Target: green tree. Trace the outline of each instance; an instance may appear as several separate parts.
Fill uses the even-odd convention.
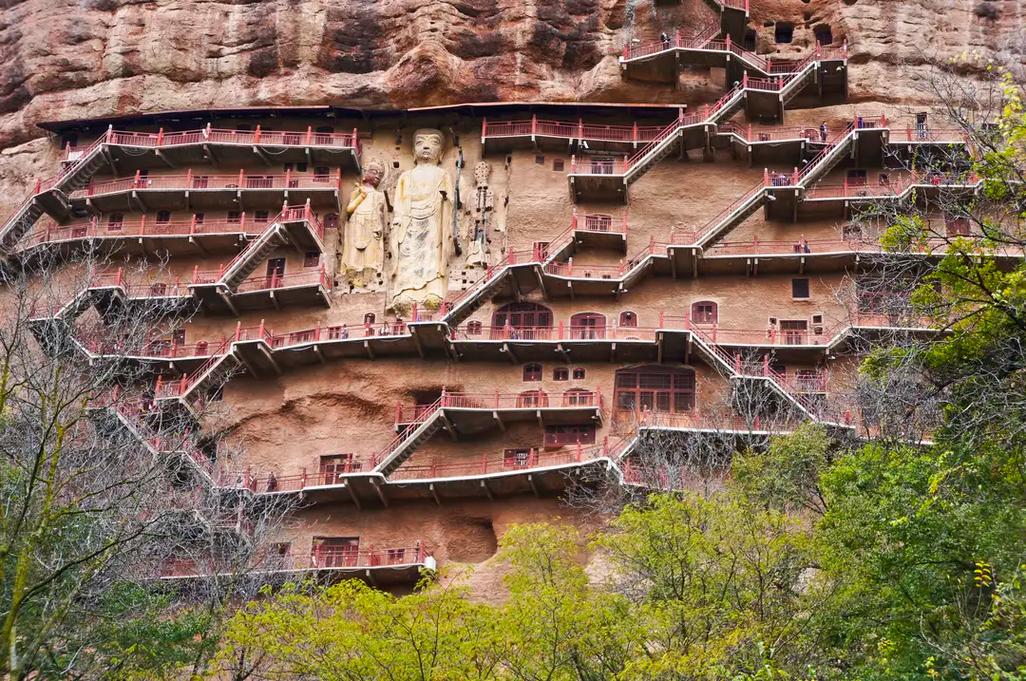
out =
[[[618,579],[616,587],[637,604],[639,621],[646,630],[647,655],[635,658],[629,677],[696,679],[751,678],[773,678],[781,668],[800,667],[807,654],[800,635],[810,612],[803,602],[803,580],[809,578],[808,533],[796,519],[778,511],[759,508],[728,492],[705,498],[690,493],[679,498],[667,495],[653,496],[648,506],[626,509],[613,523],[613,532],[600,536],[596,544],[610,553]]]

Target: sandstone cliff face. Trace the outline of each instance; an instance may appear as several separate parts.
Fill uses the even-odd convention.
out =
[[[717,19],[711,4],[698,0],[494,0],[62,0],[0,1],[0,146],[16,145],[38,136],[37,121],[149,111],[211,107],[328,103],[345,106],[417,106],[489,100],[672,101],[684,98],[688,91],[622,83],[616,61],[618,50],[633,37],[648,39],[679,26],[687,33]],[[850,40],[852,100],[906,100],[911,92],[890,70],[900,62],[940,63],[968,50],[1007,63],[1022,60],[1021,44],[1014,44],[1026,12],[1022,1],[960,0],[753,0],[752,22],[760,52],[785,55],[805,51],[814,41],[815,26],[829,26],[834,41]],[[780,45],[773,40],[776,21],[790,21],[795,27],[793,43]]]

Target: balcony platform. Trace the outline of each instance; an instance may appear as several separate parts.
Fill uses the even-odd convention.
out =
[[[756,276],[763,274],[792,274],[803,275],[812,273],[845,271],[855,267],[859,260],[859,252],[854,248],[847,250],[842,246],[840,250],[834,251],[805,253],[801,252],[787,252],[782,249],[780,253],[774,253],[767,249],[765,253],[749,254],[732,254],[716,255],[716,249],[712,249],[703,257],[698,260],[698,273],[708,275],[733,275]],[[794,245],[792,249],[800,246]]]
[[[319,306],[330,307],[330,282],[322,270],[309,270],[275,276],[256,275],[243,280],[234,291],[210,275],[203,275],[188,286],[205,309],[216,314],[239,314],[244,311],[267,309],[279,309],[284,306]]]
[[[355,133],[321,133],[308,130],[302,131],[237,130],[205,128],[196,130],[157,132],[111,131],[100,140],[110,161],[120,172],[157,167],[179,168],[202,164],[233,166],[249,166],[263,164],[274,167],[284,163],[305,163],[315,166],[341,166],[359,173],[360,167],[360,143]],[[67,151],[65,163],[75,163],[83,152],[77,149]]]
[[[683,358],[687,332],[683,330],[640,328],[614,328],[575,331],[567,328],[561,333],[557,328],[533,330],[539,333],[521,335],[533,337],[510,338],[504,328],[483,327],[480,335],[469,334],[465,325],[455,330],[450,341],[454,354],[464,361],[508,361],[518,363],[529,361],[561,361],[565,362],[604,361],[616,362],[671,361]]]
[[[474,471],[475,463],[467,462],[465,471],[460,471],[453,461],[439,466],[417,464],[413,461],[406,463],[391,474],[384,489],[389,500],[433,500],[441,506],[447,501],[471,498],[485,498],[490,499],[530,495],[541,497],[555,497],[567,490],[571,476],[604,471],[609,464],[608,459],[588,458],[580,462],[573,461],[573,453],[561,456],[555,453],[549,457],[553,462],[547,463],[545,454],[540,455],[541,460],[538,465],[510,466],[497,465],[483,466],[481,471]],[[559,459],[567,459],[559,464]]]
[[[250,223],[245,224],[221,222],[204,224],[178,223],[122,224],[117,229],[94,221],[79,221],[63,225],[49,224],[33,230],[12,254],[24,262],[41,257],[53,257],[63,260],[87,249],[104,255],[148,256],[157,253],[177,257],[239,251],[246,245],[246,238],[258,236],[267,225]]]
[[[576,200],[597,200],[614,201],[625,203],[627,198],[627,182],[621,168],[619,172],[594,172],[585,163],[577,170],[572,170],[568,175],[571,192]]]
[[[531,405],[525,401],[525,406],[517,406],[504,397],[498,406],[488,405],[488,396],[482,396],[478,405],[448,406],[442,408],[445,419],[458,436],[469,436],[499,428],[504,430],[508,425],[516,423],[533,422],[543,427],[549,425],[602,424],[602,409],[599,403],[600,397],[595,393],[595,404],[583,405],[561,404],[563,396],[553,393],[544,401],[537,405]],[[400,421],[397,425],[397,433],[416,424],[404,423]]]
[[[71,194],[72,206],[81,206],[94,212],[107,213],[114,212],[168,210],[250,210],[257,208],[310,203],[312,207],[330,209],[340,212],[340,175],[317,178],[313,176],[292,176],[288,174],[248,175],[220,175],[191,172],[184,175],[165,175],[143,176],[95,181]]]

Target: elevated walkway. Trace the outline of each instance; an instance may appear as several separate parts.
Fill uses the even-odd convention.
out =
[[[338,206],[339,172],[334,175],[233,175],[223,180],[204,171],[160,180],[144,178],[139,171],[159,164],[174,169],[199,163],[215,165],[222,161],[247,166],[254,158],[270,166],[289,161],[351,167],[359,171],[361,150],[358,133],[317,133],[308,128],[305,132],[218,130],[208,127],[194,131],[145,133],[109,130],[87,147],[66,149],[61,171],[54,177],[37,181],[32,192],[0,226],[0,250],[9,253],[45,212],[62,225],[70,219],[73,198],[101,210],[107,205],[145,208],[143,196],[153,197],[155,209],[165,199],[171,198],[174,209],[184,205],[224,205],[224,197],[260,201],[274,196],[281,202],[303,203],[308,198],[316,202],[326,195]],[[131,179],[91,183],[100,168],[109,168],[116,176],[121,169],[136,173]]]
[[[725,134],[739,136],[739,127],[728,122],[733,115],[744,108],[750,117],[782,117],[784,106],[796,96],[818,73],[818,60],[804,62],[799,71],[786,79],[782,77],[759,79],[749,78],[746,73],[736,85],[711,106],[704,106],[699,112],[688,114],[680,113],[678,117],[632,155],[615,160],[596,156],[581,158],[572,155],[568,178],[572,194],[576,200],[589,199],[626,200],[627,187],[660,161],[676,151],[683,153],[690,149],[703,149],[708,153],[712,149],[714,136],[719,135],[719,124],[725,124]]]

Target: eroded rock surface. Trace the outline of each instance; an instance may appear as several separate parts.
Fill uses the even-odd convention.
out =
[[[686,33],[716,19],[712,6],[700,0],[652,4],[652,0],[257,0],[185,2],[181,0],[5,0],[0,19],[0,145],[7,146],[38,136],[36,121],[162,110],[233,106],[326,103],[356,106],[409,106],[496,100],[676,100],[684,94],[667,88],[623,84],[615,56],[630,38],[649,39],[681,25]],[[908,97],[904,86],[884,73],[899,62],[941,62],[970,51],[1007,63],[1023,59],[1016,38],[1026,12],[1025,3],[976,0],[894,2],[890,0],[754,0],[751,20],[760,53],[800,54],[814,43],[816,27],[827,26],[835,42],[847,38],[851,46],[853,99]],[[775,22],[788,21],[794,25],[793,42],[781,46],[774,41]]]

